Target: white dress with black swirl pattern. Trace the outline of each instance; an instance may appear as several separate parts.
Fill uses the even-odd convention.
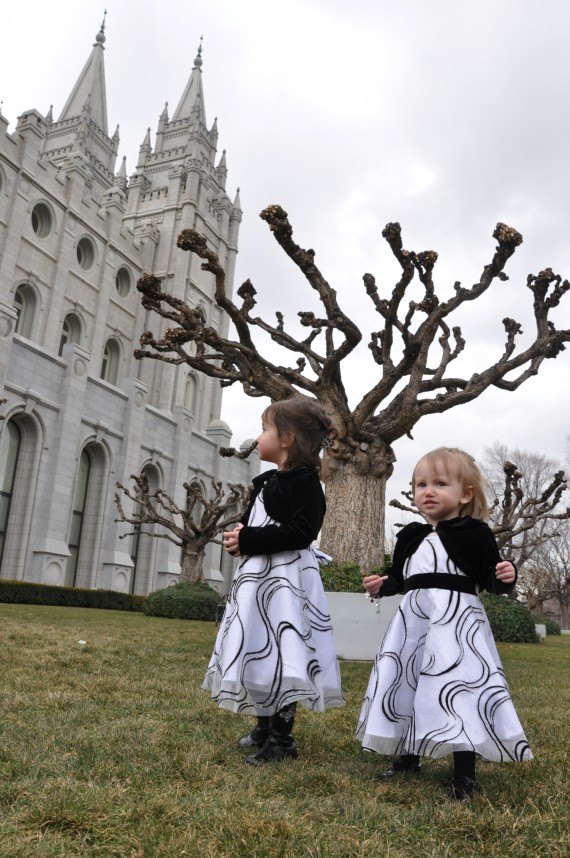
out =
[[[374,664],[361,711],[356,735],[364,748],[383,754],[414,754],[438,758],[455,751],[474,751],[484,759],[492,761],[519,761],[532,759],[532,754],[510,696],[504,673],[487,617],[478,596],[437,588],[412,590],[405,595],[384,637]],[[427,536],[403,567],[405,580],[416,574],[435,573],[450,575],[465,575],[450,560],[437,534]]]
[[[220,707],[239,713],[258,715],[272,715],[294,701],[312,710],[318,711],[344,705],[339,667],[337,661],[330,616],[320,576],[317,557],[311,548],[267,555],[245,556],[239,561],[231,587],[227,604],[203,684]],[[248,522],[253,526],[264,526],[275,523],[267,514],[263,505],[262,492],[256,500]]]

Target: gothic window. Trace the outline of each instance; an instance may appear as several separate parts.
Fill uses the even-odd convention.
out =
[[[16,288],[14,299],[14,307],[17,313],[16,327],[15,328],[16,332],[29,339],[31,336],[36,304],[36,298],[33,288],[28,284],[24,284]]]
[[[0,564],[2,559],[10,509],[21,439],[21,434],[18,426],[10,420],[3,430],[0,443]]]
[[[135,584],[139,554],[139,550],[141,538],[141,525],[139,521],[133,525],[130,548],[130,555],[132,562],[132,569],[129,593],[134,593],[135,589]],[[140,500],[140,494],[138,494],[133,511],[134,516],[141,514],[142,506]]]
[[[202,497],[206,498],[206,494],[204,486],[197,480],[193,480],[190,484],[187,490],[187,509],[193,502],[192,513],[192,520],[196,526],[200,527],[200,523],[204,510],[203,504],[199,501],[195,500],[195,496],[192,489],[196,490]],[[184,553],[184,546],[181,546],[180,564],[182,564]]]
[[[131,539],[130,555],[133,563],[130,586],[130,593],[147,594],[153,587],[153,570],[155,562],[157,539],[153,535],[156,530],[156,525],[148,523],[143,531],[140,525],[135,525]],[[149,493],[155,493],[161,484],[161,474],[158,468],[152,464],[148,464],[142,469],[148,480]],[[134,510],[137,514],[141,508],[140,501],[136,501]]]
[[[186,380],[184,400],[184,407],[195,414],[197,394],[197,381],[195,375],[189,374]]]
[[[126,298],[131,290],[132,278],[131,274],[128,268],[123,266],[116,272],[115,282],[117,293],[122,298]]]
[[[194,479],[190,484],[187,490],[187,509],[193,502],[192,515],[192,519],[195,524],[199,526],[204,510],[204,506],[201,501],[195,499],[194,491],[195,491],[204,498],[207,499],[207,493],[205,488],[198,480]]]
[[[104,350],[101,371],[101,378],[113,385],[117,384],[121,352],[120,346],[117,340],[112,338],[107,341],[105,345]]]
[[[93,243],[88,237],[83,237],[78,243],[76,252],[79,265],[84,270],[89,270],[93,266],[95,259],[95,248]]]
[[[77,314],[71,313],[66,316],[63,323],[59,350],[57,354],[62,355],[64,346],[70,343],[74,343],[79,344],[81,337],[81,321]]]
[[[67,563],[66,574],[66,586],[76,586],[77,570],[77,564],[81,541],[89,481],[91,466],[90,457],[85,449],[81,454],[73,500],[73,504],[68,546],[70,553]]]
[[[40,238],[44,238],[49,235],[52,230],[54,220],[51,210],[47,204],[43,202],[39,202],[34,207],[31,214],[31,218],[32,228],[35,234]]]

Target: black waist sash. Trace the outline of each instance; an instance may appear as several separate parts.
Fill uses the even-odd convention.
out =
[[[469,578],[465,576],[454,575],[442,573],[427,573],[425,574],[417,574],[409,577],[404,583],[404,593],[419,589],[425,589],[436,588],[465,593],[473,595],[478,595],[478,593],[475,582]]]

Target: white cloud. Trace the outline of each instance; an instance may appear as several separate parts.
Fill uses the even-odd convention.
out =
[[[404,191],[407,196],[416,196],[426,191],[434,185],[437,179],[436,173],[421,163],[414,163],[408,169],[407,181],[404,185]]]

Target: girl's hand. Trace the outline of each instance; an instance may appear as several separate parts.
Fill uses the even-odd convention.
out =
[[[514,582],[516,578],[516,572],[513,564],[509,561],[501,561],[496,566],[496,578],[504,584],[509,584]]]
[[[367,593],[371,596],[376,596],[379,592],[384,582],[389,577],[386,575],[384,576],[373,575],[369,576],[365,576],[363,579],[363,586]]]
[[[239,531],[243,528],[244,524],[238,524],[233,531],[229,531],[223,532],[223,539],[222,543],[225,551],[229,554],[237,557],[241,556],[239,548]]]

